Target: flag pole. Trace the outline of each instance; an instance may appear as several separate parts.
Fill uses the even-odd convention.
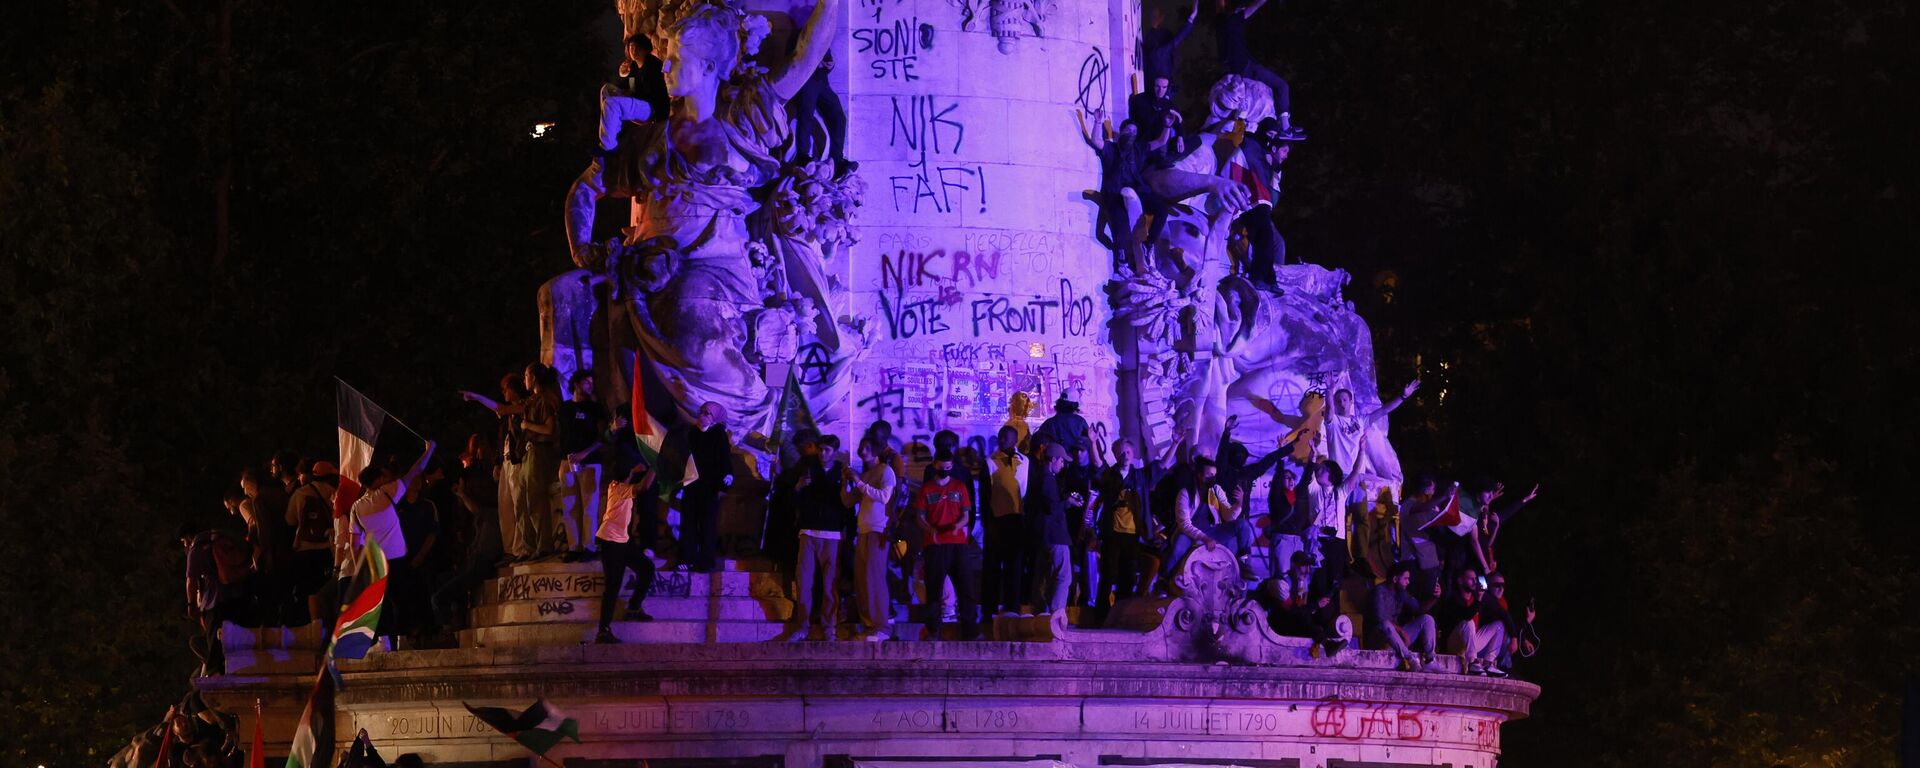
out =
[[[399,426],[424,443],[426,438],[399,419],[391,412],[381,408],[387,419]],[[348,388],[366,399],[369,403],[373,402],[371,398],[367,398],[365,394],[336,375],[335,379],[337,383]]]

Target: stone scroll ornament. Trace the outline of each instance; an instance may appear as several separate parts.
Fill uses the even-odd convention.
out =
[[[1306,263],[1279,266],[1276,286],[1262,287],[1247,278],[1247,237],[1234,224],[1250,203],[1245,186],[1227,175],[1240,164],[1237,136],[1274,112],[1271,92],[1258,81],[1230,75],[1217,82],[1208,93],[1209,116],[1194,148],[1170,165],[1146,171],[1146,181],[1160,196],[1175,202],[1157,240],[1144,244],[1148,258],[1143,270],[1122,266],[1107,288],[1114,315],[1138,344],[1140,402],[1149,404],[1139,430],[1156,457],[1186,445],[1201,453],[1213,454],[1230,415],[1239,418],[1232,437],[1262,454],[1308,420],[1309,393],[1349,389],[1362,407],[1378,404],[1370,329],[1341,294],[1349,276],[1343,271]],[[1366,442],[1376,470],[1397,487],[1400,472],[1382,420],[1371,426]],[[1137,207],[1128,202],[1129,222],[1144,232]]]
[[[950,0],[960,11],[963,31],[979,31],[984,18],[987,29],[996,40],[996,47],[1002,53],[1011,53],[1023,36],[1039,37],[1043,35],[1043,25],[1054,9],[1054,4],[1045,0]]]
[[[605,171],[609,192],[634,198],[637,223],[610,247],[605,269],[615,284],[614,335],[617,370],[639,355],[671,392],[684,418],[705,401],[726,406],[735,436],[772,433],[778,383],[764,380],[766,365],[791,362],[800,348],[818,345],[826,354],[826,375],[812,378],[802,389],[816,419],[826,424],[844,412],[852,364],[869,342],[870,325],[851,316],[847,289],[827,268],[856,240],[851,223],[865,192],[859,177],[834,179],[830,164],[796,161],[785,105],[817,67],[843,14],[842,0],[821,0],[788,57],[761,67],[754,58],[770,29],[766,19],[728,3],[699,0],[623,3],[619,8],[628,27],[651,32],[666,66],[666,85],[674,104],[667,119],[631,126]]]

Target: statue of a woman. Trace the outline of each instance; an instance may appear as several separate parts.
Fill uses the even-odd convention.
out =
[[[774,401],[757,368],[745,355],[747,315],[766,306],[767,296],[749,254],[749,220],[780,177],[790,133],[783,104],[799,90],[820,63],[842,11],[841,0],[821,0],[789,58],[771,77],[740,65],[746,17],[743,12],[713,2],[694,2],[663,22],[656,37],[663,53],[665,85],[673,102],[666,121],[643,124],[635,141],[622,140],[621,154],[607,168],[608,189],[633,196],[638,211],[629,244],[665,238],[676,247],[658,285],[625,298],[642,304],[632,316],[650,321],[634,323],[639,347],[683,405],[717,401],[735,415],[734,426],[743,432],[767,429]],[[822,321],[831,332],[831,315]]]

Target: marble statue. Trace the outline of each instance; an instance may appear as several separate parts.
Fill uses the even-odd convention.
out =
[[[804,345],[817,344],[826,350],[827,372],[804,391],[816,417],[825,420],[841,410],[850,363],[865,345],[864,324],[847,315],[844,287],[829,278],[826,262],[855,239],[849,223],[864,194],[858,177],[835,179],[831,164],[792,160],[793,134],[784,106],[818,68],[844,11],[840,0],[820,1],[787,58],[763,69],[751,60],[770,30],[765,18],[716,1],[666,2],[652,7],[621,6],[623,18],[645,30],[651,18],[673,107],[666,119],[633,126],[605,171],[609,193],[635,199],[635,223],[620,242],[611,244],[605,270],[614,277],[616,371],[638,354],[684,409],[688,403],[718,402],[734,415],[730,425],[739,435],[771,433],[776,394],[761,375],[766,366],[791,362]]]
[[[1166,417],[1139,425],[1141,436],[1159,456],[1183,446],[1211,454],[1229,417],[1238,417],[1234,437],[1263,453],[1300,430],[1309,438],[1296,444],[1295,460],[1325,457],[1325,441],[1317,437],[1322,409],[1335,391],[1350,391],[1359,412],[1372,412],[1379,406],[1369,328],[1340,294],[1349,277],[1342,271],[1309,264],[1282,265],[1272,286],[1253,281],[1232,222],[1257,204],[1243,184],[1226,177],[1240,159],[1232,135],[1274,114],[1273,100],[1264,83],[1229,74],[1209,91],[1210,116],[1192,152],[1146,177],[1160,194],[1177,201],[1160,236],[1148,244],[1149,260],[1144,269],[1121,269],[1108,288],[1117,321],[1135,336],[1140,352],[1140,400],[1167,402]],[[1397,494],[1399,463],[1386,436],[1386,418],[1367,421],[1363,444],[1380,482]]]

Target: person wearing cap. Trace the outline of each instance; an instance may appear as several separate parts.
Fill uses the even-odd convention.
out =
[[[1071,537],[1067,517],[1086,502],[1079,493],[1064,494],[1060,476],[1070,459],[1067,449],[1058,443],[1046,442],[1029,482],[1023,505],[1030,522],[1035,544],[1034,604],[1036,612],[1042,615],[1051,615],[1065,610],[1072,581]],[[1036,442],[1040,442],[1042,433],[1036,433]]]
[[[338,487],[337,469],[332,462],[322,461],[302,462],[296,474],[298,485],[290,497],[286,510],[286,524],[293,532],[293,559],[291,576],[296,596],[306,601],[309,618],[323,619],[321,594],[334,570],[334,539],[335,531],[333,499]]]
[[[1248,277],[1256,283],[1270,287],[1277,285],[1277,265],[1286,263],[1285,242],[1273,222],[1273,213],[1280,192],[1281,166],[1289,155],[1292,143],[1304,140],[1306,135],[1286,122],[1286,116],[1264,118],[1253,131],[1238,134],[1239,164],[1231,167],[1229,175],[1246,185],[1254,205],[1236,218],[1234,227],[1246,230],[1248,241]]]
[[[1091,449],[1092,443],[1089,422],[1079,414],[1079,403],[1083,391],[1077,387],[1070,387],[1063,390],[1054,405],[1054,415],[1045,420],[1035,432],[1035,436],[1044,436],[1048,442],[1061,446],[1070,458],[1083,449]]]
[[[1413,596],[1408,589],[1412,579],[1413,563],[1402,560],[1392,566],[1389,579],[1372,588],[1366,625],[1370,648],[1394,650],[1400,661],[1402,671],[1415,671],[1433,663],[1436,640],[1435,620],[1428,612],[1441,593],[1440,585],[1436,584],[1424,601]]]

